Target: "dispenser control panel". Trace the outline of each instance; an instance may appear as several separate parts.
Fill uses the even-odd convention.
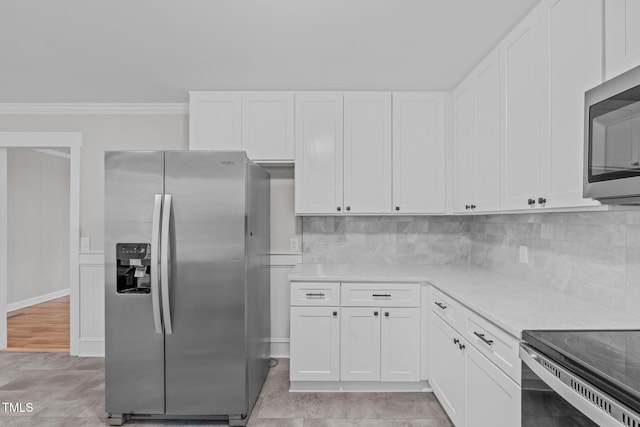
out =
[[[121,294],[146,294],[150,293],[151,245],[147,243],[118,243],[116,246],[117,292]]]

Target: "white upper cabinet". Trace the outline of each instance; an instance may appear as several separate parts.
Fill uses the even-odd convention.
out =
[[[453,134],[454,150],[454,204],[453,209],[455,213],[470,212],[473,202],[476,197],[475,182],[477,160],[476,143],[476,88],[472,78],[466,78],[452,93],[454,130]]]
[[[584,92],[602,81],[602,0],[544,0],[500,43],[502,100],[500,118],[501,138],[501,209],[506,210],[516,209],[559,208],[589,206],[599,204],[582,198],[583,130]]]
[[[242,145],[241,136],[241,93],[223,92],[190,92],[189,121],[189,148],[195,150],[210,150],[214,149],[225,150],[240,150]]]
[[[346,213],[360,214],[389,213],[391,209],[391,93],[375,93],[359,92],[344,94],[344,206]]]
[[[278,161],[291,161],[294,157],[294,94],[285,92],[257,92],[253,93],[242,93],[242,147],[247,153],[248,157],[252,159]]]
[[[454,174],[455,180],[454,213],[496,211],[500,209],[500,150],[499,127],[499,57],[497,48],[483,60],[472,72],[453,92],[454,136]]]
[[[475,171],[476,193],[473,210],[481,212],[496,211],[500,209],[500,184],[501,180],[500,167],[500,78],[499,55],[498,49],[494,49],[475,69],[473,76],[475,80],[477,121],[476,130],[476,167]]]
[[[519,23],[515,28],[500,44],[502,96],[502,110],[501,115],[504,120],[501,127],[502,183],[502,192],[501,205],[503,209],[525,209],[529,201],[538,196],[541,191],[541,180],[546,179],[541,172],[544,146],[542,139],[544,134],[540,128],[541,82],[542,65],[541,64],[540,11],[537,7]]]
[[[607,79],[614,77],[636,66],[640,65],[640,27],[638,24],[640,21],[640,2],[637,0],[605,0],[605,18],[606,62],[605,66]]]
[[[584,92],[602,82],[602,0],[546,0],[541,5],[544,48],[543,61],[544,67],[542,92],[544,99],[541,129],[548,133],[543,139],[548,145],[542,171],[543,177],[548,177],[542,182],[548,186],[542,189],[541,196],[547,200],[545,207],[569,207],[597,205],[597,202],[582,197],[584,130]]]
[[[393,93],[393,213],[402,214],[445,213],[445,93],[414,93]]]
[[[190,125],[189,148],[204,150],[245,150],[249,158],[255,161],[266,161],[291,162],[294,158],[294,97],[292,93],[284,92],[190,92]]]
[[[296,94],[295,107],[296,111],[295,122],[296,159],[295,164],[295,214],[334,214],[343,212],[343,95],[339,93],[304,93]]]

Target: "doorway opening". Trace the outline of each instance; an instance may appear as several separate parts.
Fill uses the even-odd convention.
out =
[[[72,355],[78,355],[79,335],[79,226],[80,158],[81,134],[74,132],[0,132],[0,349],[6,350],[8,346],[7,332],[8,320],[24,321],[28,315],[23,310],[30,309],[32,320],[46,313],[57,320],[48,323],[63,323],[67,331],[60,334],[68,338],[68,345],[59,347],[59,343],[52,342],[52,348],[44,351],[52,351],[53,347],[67,351]],[[66,237],[56,237],[56,242],[33,244],[21,253],[24,260],[20,258],[15,263],[26,262],[28,267],[19,269],[17,274],[24,276],[26,281],[35,276],[37,258],[43,265],[39,266],[53,278],[54,269],[61,268],[66,263],[66,289],[41,290],[35,297],[22,295],[23,298],[12,296],[8,287],[10,274],[15,278],[16,273],[9,273],[8,263],[9,259],[16,259],[11,252],[17,245],[9,240],[8,220],[10,216],[8,204],[8,151],[13,148],[26,149],[35,149],[49,153],[57,151],[59,155],[68,156],[68,198],[60,198],[51,204],[58,207],[65,204],[68,208],[65,227]],[[53,251],[64,252],[65,257],[45,262],[36,256],[38,251],[42,252]],[[31,217],[24,219],[27,223],[33,224],[37,215],[33,212]],[[42,233],[31,230],[32,235],[42,236]],[[44,335],[52,335],[54,331],[50,330]],[[49,217],[41,215],[46,221]],[[20,347],[24,351],[28,346]]]
[[[69,249],[70,151],[68,147],[53,147],[46,149],[22,148],[7,148],[7,351],[46,351],[69,352],[70,312]]]

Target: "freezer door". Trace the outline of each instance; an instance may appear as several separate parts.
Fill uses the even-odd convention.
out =
[[[245,306],[245,156],[242,152],[178,151],[165,153],[165,194],[172,196],[169,291],[172,328],[172,333],[165,335],[166,381],[166,414],[171,415],[222,415],[245,414],[247,409],[246,382]]]
[[[114,414],[164,414],[164,334],[155,332],[152,296],[142,277],[136,277],[136,269],[150,271],[149,259],[141,259],[125,251],[152,245],[152,225],[156,195],[163,193],[163,152],[106,152],[105,157],[105,309],[106,313],[105,336],[105,372],[106,412]],[[120,293],[118,293],[118,276],[120,276]],[[136,282],[138,289],[130,286]],[[151,252],[156,249],[149,246]]]

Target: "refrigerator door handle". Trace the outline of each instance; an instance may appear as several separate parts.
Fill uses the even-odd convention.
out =
[[[165,334],[168,335],[172,334],[172,328],[170,302],[169,296],[170,276],[169,265],[170,243],[170,228],[171,210],[172,198],[171,194],[165,194],[164,199],[162,221],[161,249],[160,256],[161,272],[162,304],[162,310],[165,329]]]
[[[162,334],[162,327],[160,309],[159,269],[159,258],[158,254],[160,245],[160,225],[162,201],[162,194],[155,194],[154,207],[152,220],[151,255],[150,285],[155,333]]]

